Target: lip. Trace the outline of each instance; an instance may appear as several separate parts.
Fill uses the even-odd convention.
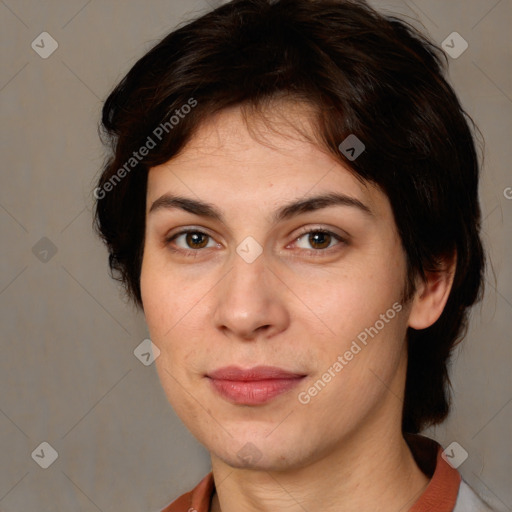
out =
[[[277,367],[263,366],[259,366],[248,369],[242,369],[235,366],[228,366],[210,372],[206,376],[210,381],[213,389],[225,399],[232,403],[242,405],[261,405],[266,403],[296,386],[306,375],[292,372]]]

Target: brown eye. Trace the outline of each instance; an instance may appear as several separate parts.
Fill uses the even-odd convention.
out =
[[[312,247],[316,249],[323,249],[328,248],[333,237],[329,233],[320,231],[316,231],[318,232],[313,232],[309,233],[308,240]]]
[[[331,249],[335,250],[346,244],[346,240],[340,236],[330,231],[321,229],[311,229],[303,233],[294,241],[299,248],[307,251],[312,254],[316,253],[320,254],[330,252]]]
[[[199,249],[204,248],[207,244],[209,236],[205,234],[200,232],[191,232],[193,231],[187,233],[185,238],[187,246],[193,249]]]
[[[181,252],[185,254],[196,252],[199,253],[201,249],[210,248],[216,245],[210,235],[196,230],[185,230],[168,237],[165,242],[167,246],[174,252]],[[208,245],[211,241],[212,244]]]

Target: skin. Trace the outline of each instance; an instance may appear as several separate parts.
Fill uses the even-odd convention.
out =
[[[143,306],[151,337],[162,353],[155,361],[160,380],[171,406],[197,439],[209,450],[217,489],[210,511],[281,511],[408,510],[428,484],[428,478],[418,468],[400,431],[407,359],[405,339],[407,327],[423,328],[434,323],[441,313],[449,293],[452,272],[441,273],[417,284],[417,291],[409,303],[401,303],[406,273],[405,256],[387,196],[374,186],[361,183],[339,161],[282,124],[277,135],[253,119],[263,140],[248,131],[238,108],[230,108],[205,122],[180,154],[167,163],[151,169],[148,177],[146,235],[141,276]],[[276,366],[306,375],[299,386],[260,406],[234,405],[215,393],[204,374],[228,364],[248,368],[258,365]],[[403,307],[307,405],[299,402],[297,394],[309,388],[347,351],[358,334],[376,323],[397,301]],[[274,223],[270,214],[291,201],[329,192],[342,193],[367,205],[371,214],[353,206],[331,206]],[[224,223],[175,208],[150,208],[163,194],[175,194],[210,203],[222,212]],[[235,251],[248,235],[254,238],[264,251],[250,264]],[[287,118],[308,127],[306,111],[286,106]],[[166,241],[184,228],[210,235],[186,241],[186,235]],[[326,229],[343,238],[316,238],[302,232]],[[242,460],[237,454],[248,443],[253,444],[253,460]]]

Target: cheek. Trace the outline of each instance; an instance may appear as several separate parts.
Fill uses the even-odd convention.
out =
[[[187,313],[190,309],[189,303],[192,299],[188,297],[181,291],[177,293],[178,281],[167,276],[148,260],[143,265],[141,276],[141,292],[144,308],[145,317],[152,342],[160,349],[160,356],[154,361],[161,385],[172,407],[182,415],[193,416],[194,412],[187,400],[184,389],[190,386],[185,370],[191,361],[193,364],[195,348],[192,341],[195,335],[187,330]]]
[[[339,432],[356,427],[370,414],[391,399],[392,407],[400,407],[402,365],[405,356],[404,347],[404,337],[406,328],[405,315],[400,312],[387,322],[382,325],[374,319],[365,326],[362,320],[358,319],[360,326],[353,328],[351,333],[346,335],[341,330],[345,327],[339,323],[341,333],[336,344],[331,344],[318,351],[319,362],[316,373],[301,390],[301,404],[309,400],[308,404],[304,406],[304,410],[321,418],[317,424],[328,425],[327,431],[338,436]],[[365,335],[358,338],[358,334]]]
[[[156,360],[157,364],[166,369],[173,375],[184,375],[184,368],[190,368],[194,373],[199,349],[198,342],[202,339],[201,330],[205,328],[205,322],[201,320],[201,315],[205,314],[206,301],[202,300],[204,293],[200,283],[193,283],[181,274],[171,273],[161,266],[153,265],[149,258],[143,265],[141,276],[141,292],[144,308],[145,317],[152,341],[161,351],[160,357]],[[170,377],[161,371],[161,377],[168,381]]]
[[[172,335],[173,331],[180,330],[180,319],[185,317],[195,300],[193,289],[187,286],[182,276],[173,274],[156,258],[149,255],[143,261],[140,284],[145,317],[150,331],[153,336],[161,341]]]
[[[306,313],[298,316],[300,322],[304,323],[303,329],[317,331],[319,336],[324,336],[328,347],[336,339],[343,345],[355,338],[358,334],[378,323],[377,328],[381,327],[382,322],[391,318],[391,322],[385,322],[386,330],[391,323],[396,324],[394,304],[400,301],[406,272],[400,262],[396,263],[375,262],[372,264],[362,261],[334,271],[320,272],[316,270],[293,278],[293,290],[296,296],[300,297],[302,304],[297,304],[298,309]],[[336,349],[342,348],[338,342]],[[384,321],[380,316],[385,315]]]
[[[141,275],[141,293],[145,318],[153,340],[159,346],[162,338],[162,334],[171,326],[172,318],[169,318],[168,312],[175,309],[170,309],[168,303],[169,298],[166,292],[166,287],[163,279],[157,279],[154,273],[144,269]]]

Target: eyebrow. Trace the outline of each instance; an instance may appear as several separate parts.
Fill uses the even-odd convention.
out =
[[[341,206],[357,208],[367,215],[372,216],[374,215],[371,209],[366,205],[356,198],[339,193],[328,193],[294,201],[283,206],[273,213],[271,220],[276,223],[286,220],[298,215],[334,206]],[[187,212],[226,224],[224,217],[220,210],[212,204],[198,200],[170,194],[164,194],[153,202],[149,210],[149,213],[164,209],[181,209]]]

